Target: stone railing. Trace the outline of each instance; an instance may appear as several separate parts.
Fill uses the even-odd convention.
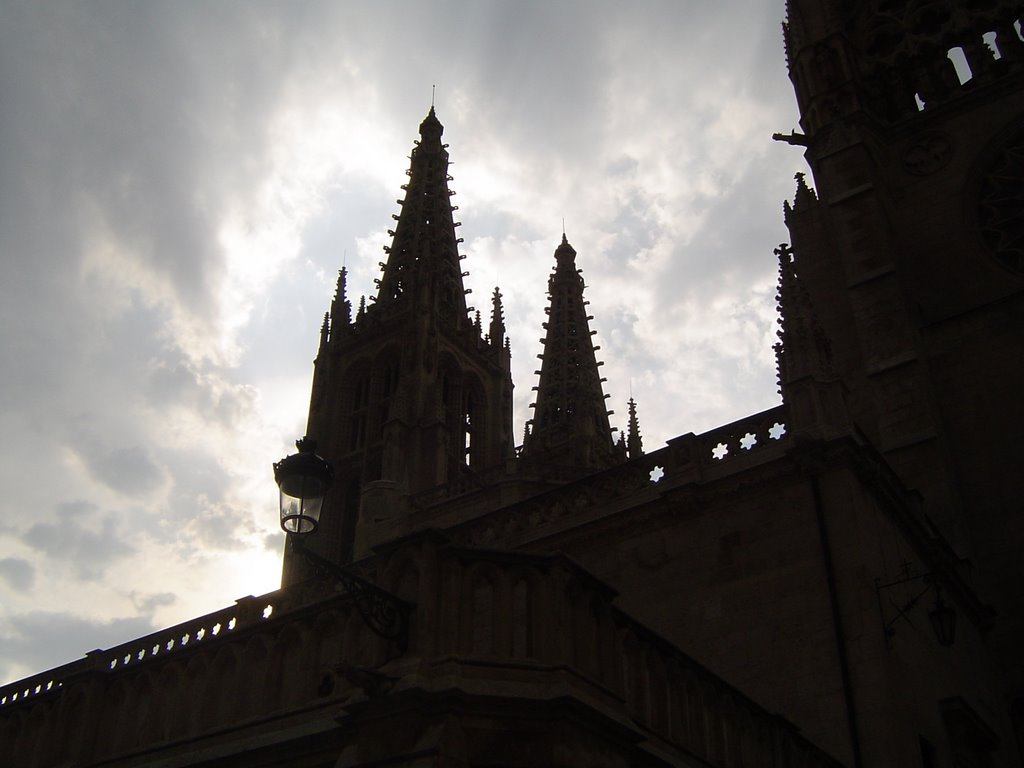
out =
[[[699,463],[704,466],[711,466],[733,461],[738,458],[755,454],[765,447],[782,445],[787,434],[786,410],[784,406],[776,407],[747,417],[698,435],[694,439],[697,448],[696,457]],[[676,444],[678,440],[685,442],[689,436],[684,436],[669,443]]]
[[[350,595],[337,591],[331,581],[317,579],[259,597],[241,598],[235,605],[109,649],[92,651],[83,659],[4,686],[0,691],[0,762],[13,768],[68,764],[91,765],[198,739],[206,733],[243,726],[291,709],[315,706],[323,695],[320,670],[345,662],[377,667],[395,655],[395,645],[370,631]]]
[[[16,704],[32,697],[48,693],[63,687],[64,681],[90,671],[106,671],[135,667],[159,657],[163,658],[204,642],[208,643],[216,638],[269,617],[273,611],[273,604],[266,598],[262,601],[252,597],[239,599],[236,605],[174,626],[111,648],[92,651],[84,658],[53,669],[0,687],[0,707]],[[267,602],[262,613],[251,609],[253,602]]]
[[[447,681],[463,679],[468,693],[479,680],[500,680],[503,695],[548,699],[569,696],[603,713],[616,713],[626,728],[637,729],[655,753],[677,750],[715,766],[762,766],[766,768],[839,768],[840,764],[798,734],[797,729],[782,717],[766,711],[713,673],[612,605],[615,592],[564,556],[472,550],[445,544],[435,537],[432,543],[411,546],[385,570],[385,584],[400,591],[400,582],[415,586],[401,597],[419,603],[423,613],[434,612],[437,620],[421,624],[414,646],[439,677]],[[485,682],[478,690],[491,690]]]
[[[303,607],[315,598],[308,585],[300,585],[288,590],[281,590],[259,597],[248,596],[237,600],[235,605],[158,631],[111,648],[91,651],[84,658],[0,687],[0,707],[9,706],[63,688],[64,681],[92,671],[109,672],[131,669],[210,644],[216,640],[269,620],[276,613],[278,617]]]
[[[714,767],[839,768],[835,761],[800,736],[789,722],[768,712],[615,606],[614,591],[563,556],[476,550],[453,545],[435,531],[404,540],[367,562],[381,587],[414,605],[408,648],[402,656],[367,628],[352,600],[326,582],[312,581],[258,598],[246,598],[231,607],[108,650],[4,688],[8,703],[0,709],[0,751],[6,768],[76,765],[186,764],[205,749],[245,751],[254,760],[264,737],[301,739],[315,726],[354,741],[352,755],[366,749],[397,764],[410,756],[400,750],[420,749],[420,738],[380,740],[381,729],[416,728],[418,720],[401,719],[406,704],[396,704],[393,721],[376,721],[386,716],[385,696],[420,702],[462,702],[471,714],[497,699],[524,712],[556,706],[593,721],[592,743],[608,741],[657,755],[675,755],[666,765],[695,760]],[[363,733],[358,724],[364,704],[376,725]],[[347,717],[352,728],[338,729]]]
[[[521,546],[541,528],[562,521],[566,525],[578,523],[580,515],[592,514],[595,507],[621,504],[624,498],[646,493],[654,493],[680,483],[713,479],[775,458],[791,444],[784,405],[778,406],[699,435],[687,434],[671,440],[667,447],[640,456],[625,463],[565,484],[555,489],[507,506],[478,519],[471,520],[452,529],[453,538],[468,545],[513,547]]]

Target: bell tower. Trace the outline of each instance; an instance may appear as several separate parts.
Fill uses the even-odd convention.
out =
[[[451,199],[448,145],[441,142],[443,127],[432,108],[419,127],[420,140],[415,143],[395,227],[374,298],[352,315],[344,268],[339,275],[337,291],[323,325],[314,371],[307,434],[318,442],[318,451],[335,469],[335,482],[324,503],[320,532],[311,544],[322,555],[342,564],[352,559],[361,530],[384,518],[391,520],[410,513],[410,499],[420,492],[441,489],[482,470],[503,465],[513,452],[510,352],[504,329],[500,293],[494,292],[491,321],[486,334],[467,306],[459,244]],[[286,554],[283,582],[290,583],[293,566]]]
[[[799,105],[802,133],[775,137],[805,148],[814,188],[799,179],[794,202],[784,208],[793,248],[783,254],[783,278],[803,288],[779,294],[784,316],[801,314],[797,301],[814,308],[822,339],[827,337],[830,372],[841,384],[853,425],[883,454],[905,484],[921,494],[925,516],[952,542],[957,554],[972,561],[977,585],[994,599],[1000,617],[991,637],[1006,663],[1008,697],[1024,697],[1024,667],[1015,645],[1024,634],[1024,575],[1019,473],[1024,460],[1020,429],[1024,416],[1020,385],[1024,361],[1024,44],[1019,3],[997,1],[972,4],[943,0],[789,1],[784,31],[790,75]],[[821,347],[812,344],[787,346],[787,370],[820,368]]]

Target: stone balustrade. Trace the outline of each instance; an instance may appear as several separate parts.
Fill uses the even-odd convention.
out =
[[[778,406],[698,435],[684,435],[669,442],[675,447],[685,446],[689,449],[686,454],[687,461],[695,461],[703,468],[731,462],[739,458],[754,455],[768,447],[788,444],[787,416],[785,406]],[[682,459],[678,449],[674,455],[678,461]]]
[[[474,546],[524,546],[535,538],[540,531],[548,532],[580,523],[580,515],[600,515],[602,509],[615,509],[627,497],[636,499],[638,494],[653,493],[680,483],[713,479],[778,457],[793,442],[788,432],[785,406],[778,406],[699,435],[687,434],[671,440],[667,447],[645,454],[622,464],[573,482],[567,482],[556,489],[507,506],[489,514],[454,527],[451,532],[457,541]]]
[[[169,749],[214,731],[265,720],[319,701],[320,670],[344,662],[376,666],[393,654],[393,644],[371,634],[349,595],[337,592],[331,583],[307,582],[260,597],[244,597],[230,607],[109,649],[93,651],[80,660],[0,688],[0,763],[13,768],[58,765],[73,759],[75,765],[89,765],[160,747]]]
[[[416,600],[423,611],[436,611],[435,620],[421,623],[413,648],[449,679],[455,675],[500,695],[536,696],[541,677],[550,697],[570,695],[602,711],[616,711],[626,726],[636,728],[655,746],[654,751],[679,750],[716,766],[836,767],[840,764],[798,735],[795,727],[757,705],[718,677],[612,605],[614,591],[562,556],[488,552],[443,545],[407,549],[383,571],[386,583],[406,600]]]

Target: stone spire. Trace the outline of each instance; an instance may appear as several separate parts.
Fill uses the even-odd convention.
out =
[[[489,343],[492,348],[502,348],[504,341],[505,328],[502,301],[502,295],[496,286],[492,296],[492,311],[489,329]]]
[[[796,191],[793,204],[791,206],[788,200],[784,201],[784,220],[788,223],[793,213],[800,213],[810,210],[817,205],[818,201],[816,194],[807,184],[805,174],[801,172],[797,172],[794,177],[797,183],[796,187]]]
[[[588,323],[593,318],[588,315],[583,297],[584,281],[575,263],[576,252],[563,234],[562,242],[554,253],[557,266],[549,279],[549,303],[540,374],[532,428],[526,438],[522,453],[524,460],[542,458],[545,464],[571,466],[582,469],[600,469],[619,461],[619,454],[615,451],[597,362]]]
[[[395,230],[388,230],[393,239],[378,283],[377,308],[405,307],[410,296],[424,303],[427,310],[444,324],[460,323],[466,319],[467,312],[458,245],[462,238],[455,238],[454,229],[461,224],[453,221],[452,192],[447,188],[451,177],[448,173],[449,159],[445,144],[441,142],[443,128],[432,108],[419,127],[420,139],[412,151],[408,183],[403,185],[405,196]]]
[[[631,396],[628,402],[628,421],[626,447],[629,459],[636,458],[643,454],[642,438],[641,437],[635,399]]]
[[[330,314],[333,328],[337,328],[350,325],[352,318],[352,307],[350,302],[347,297],[347,269],[343,266],[339,272],[335,294],[331,306]]]
[[[497,479],[514,452],[510,355],[499,302],[491,320],[492,340],[485,340],[482,313],[467,307],[450,192],[447,148],[441,141],[443,129],[432,108],[419,127],[420,139],[413,148],[402,207],[374,295],[369,302],[360,296],[354,319],[346,291],[347,271],[342,268],[316,360],[306,434],[318,441],[318,453],[335,468],[335,484],[323,504],[318,552],[342,564],[369,551],[376,543],[422,524],[411,500],[428,491],[435,501]],[[286,556],[286,584],[292,559]]]

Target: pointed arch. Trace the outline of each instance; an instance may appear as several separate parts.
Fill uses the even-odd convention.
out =
[[[478,376],[472,373],[465,373],[462,384],[462,397],[458,439],[459,460],[462,466],[473,469],[479,468],[485,463],[484,448],[486,444],[486,415],[488,407],[485,389]]]
[[[371,373],[372,369],[369,360],[361,359],[353,362],[347,369],[341,391],[343,428],[340,433],[344,436],[344,444],[339,447],[344,455],[365,449],[367,441],[367,434],[370,409]]]
[[[401,369],[401,350],[396,342],[383,348],[374,359],[373,366],[371,399],[372,403],[373,429],[373,443],[383,440],[386,424],[395,415],[392,408],[399,385]]]

